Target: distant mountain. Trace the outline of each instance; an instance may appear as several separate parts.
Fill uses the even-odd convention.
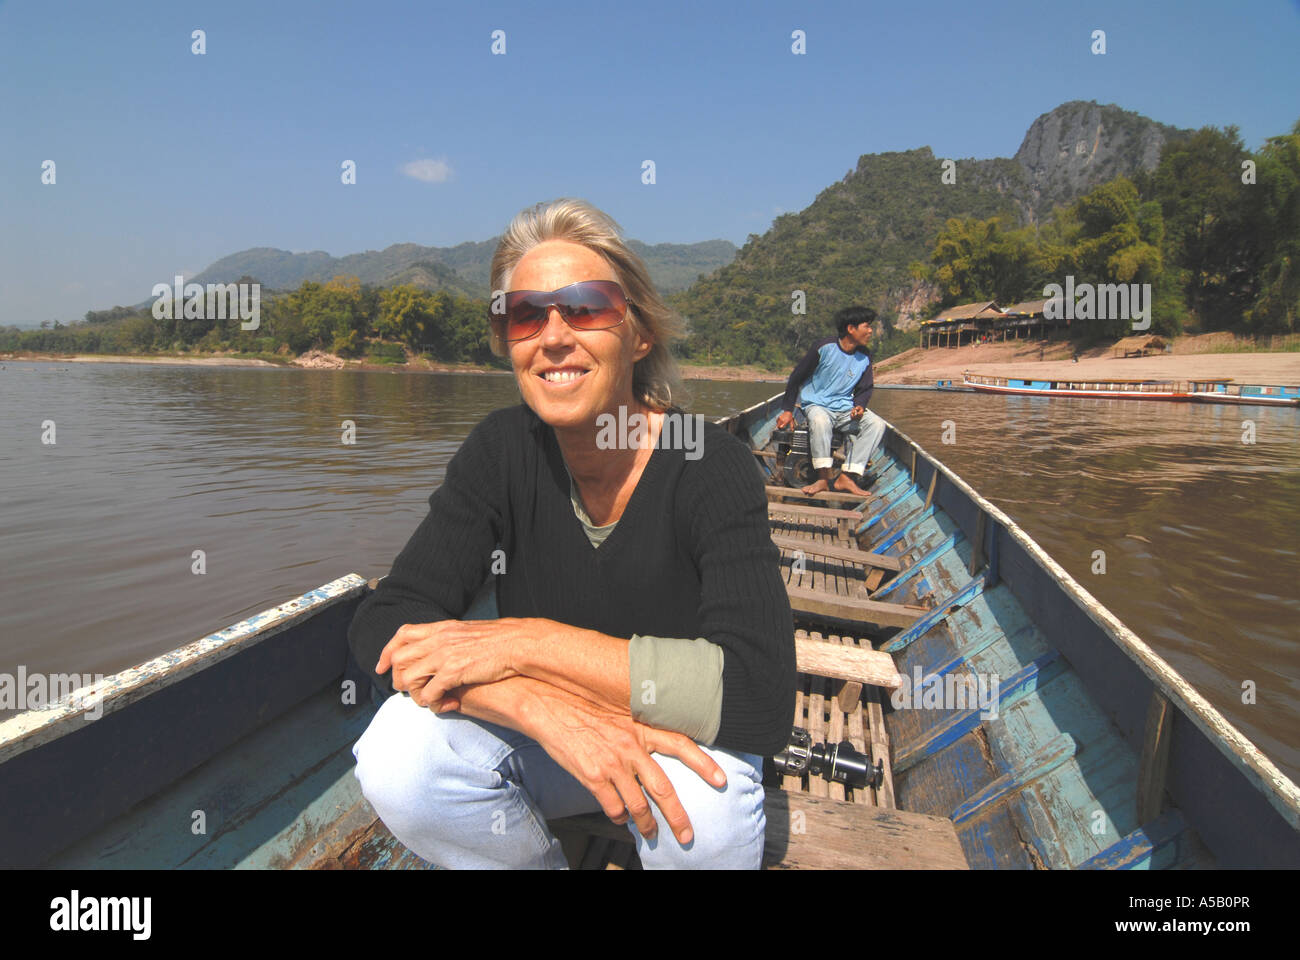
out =
[[[273,290],[296,289],[304,280],[326,281],[339,274],[357,276],[362,282],[384,286],[407,283],[431,290],[440,290],[471,297],[488,297],[490,262],[499,238],[481,242],[467,242],[448,248],[428,247],[411,243],[395,244],[385,249],[335,257],[323,251],[297,253],[271,248],[252,248],[222,258],[188,281],[202,284],[236,282],[243,276],[253,277]],[[628,243],[645,261],[655,283],[664,294],[686,289],[702,274],[708,274],[734,260],[737,249],[730,241],[714,240],[690,244],[646,244],[633,240]]]
[[[910,276],[908,264],[929,259],[934,240],[948,218],[1005,216],[1008,226],[1042,223],[1054,210],[1113,178],[1155,168],[1165,142],[1192,134],[1114,106],[1073,100],[1034,120],[1013,158],[954,160],[955,183],[942,183],[943,160],[926,147],[904,152],[864,155],[842,181],[826,187],[804,211],[782,215],[763,236],[752,235],[733,262],[672,300],[691,325],[690,357],[752,363],[765,354],[772,362],[826,334],[834,310],[856,302],[897,317],[900,329],[914,326],[938,293]],[[792,315],[792,291],[805,291],[808,315]]]

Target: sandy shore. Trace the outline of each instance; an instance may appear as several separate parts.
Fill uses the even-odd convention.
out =
[[[1266,353],[1222,353],[1178,352],[1138,358],[1116,358],[1109,348],[1096,348],[1080,354],[1078,362],[1073,362],[1068,344],[1053,344],[1044,349],[1041,361],[1038,345],[1027,342],[1020,344],[987,344],[974,347],[914,349],[881,362],[876,371],[877,384],[932,384],[938,379],[951,379],[960,383],[963,370],[994,376],[1030,377],[1038,379],[1157,379],[1228,378],[1245,383],[1300,384],[1300,352]]]

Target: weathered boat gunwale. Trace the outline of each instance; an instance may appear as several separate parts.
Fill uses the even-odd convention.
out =
[[[369,586],[363,578],[351,574],[104,680],[103,716],[88,718],[85,709],[69,705],[46,711],[29,711],[11,719],[8,741],[0,741],[0,803],[0,866],[36,866],[123,815],[144,801],[181,783],[196,768],[279,718],[300,703],[344,678],[347,664],[346,628]]]
[[[307,593],[137,665],[105,677],[103,681],[78,691],[47,709],[28,710],[0,723],[0,763],[66,734],[72,724],[96,722],[165,687],[171,685],[264,642],[336,604],[360,596],[366,587],[366,580],[353,572]],[[91,718],[86,715],[99,711],[102,716]],[[96,702],[94,709],[87,707],[87,701]]]

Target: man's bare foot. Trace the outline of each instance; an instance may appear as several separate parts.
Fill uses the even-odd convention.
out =
[[[801,488],[802,493],[810,496],[818,493],[827,491],[829,488],[826,480],[820,478],[813,483]]]
[[[870,492],[862,488],[854,481],[850,475],[842,472],[837,478],[832,489],[838,491],[866,497],[870,496]]]

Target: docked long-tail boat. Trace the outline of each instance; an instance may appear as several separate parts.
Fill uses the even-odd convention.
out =
[[[1009,395],[1173,401],[1271,405],[1276,406],[1300,406],[1300,387],[1289,386],[1239,384],[1224,378],[1205,380],[1150,380],[1106,378],[1044,379],[1006,377],[963,372],[963,385],[977,392]]]
[[[822,493],[811,499],[783,483],[790,451],[775,429],[779,395],[720,422],[752,448],[769,493],[769,517],[795,617],[798,687],[790,747],[766,766],[767,867],[1090,869],[1300,866],[1300,790],[1167,663],[1078,584],[1005,514],[891,425],[870,467],[870,498]],[[0,725],[0,864],[93,868],[427,868],[388,833],[359,791],[350,749],[377,709],[345,643],[349,621],[375,583],[352,574],[112,677],[49,708],[15,715]],[[576,867],[639,867],[629,830],[595,814],[551,823]],[[467,616],[492,615],[492,597],[485,588]]]
[[[1185,380],[1149,380],[1106,378],[1044,379],[1004,377],[963,372],[963,384],[978,392],[1014,395],[1176,401],[1190,401],[1198,384]],[[1202,382],[1198,385],[1203,386],[1226,381]]]

